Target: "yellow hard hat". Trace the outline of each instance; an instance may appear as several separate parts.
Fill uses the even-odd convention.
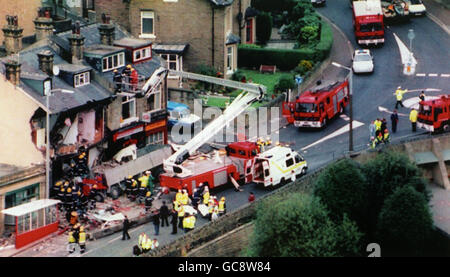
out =
[[[93,188],[96,189],[97,189],[97,185],[93,185]]]
[[[129,174],[128,179],[132,179],[132,175],[130,175]]]
[[[80,232],[83,232],[84,231],[84,227],[82,226],[80,226]]]
[[[77,212],[76,211],[72,211],[71,214],[73,216],[77,216]]]
[[[79,195],[81,195],[81,192],[79,191],[76,193]]]
[[[69,182],[67,180],[64,184],[65,186],[69,185]]]
[[[147,197],[151,195],[151,192],[147,192],[146,195]]]
[[[130,68],[131,68],[131,65],[130,64],[125,67]]]
[[[221,197],[221,200],[224,201],[225,201],[225,197]]]
[[[67,192],[71,193],[69,192],[72,192],[72,190],[73,189],[69,188],[68,187]]]
[[[81,153],[79,156],[80,159],[84,157],[83,156]]]

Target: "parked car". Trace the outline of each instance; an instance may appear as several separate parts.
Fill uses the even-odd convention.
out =
[[[326,0],[311,0],[311,2],[313,5],[314,6],[325,6],[326,4]]]
[[[426,13],[426,8],[423,3],[422,0],[407,0],[409,7],[409,11],[411,15],[418,16],[425,15]]]
[[[352,68],[354,73],[372,73],[374,70],[374,66],[373,57],[368,49],[363,49],[365,50],[355,50],[355,51],[353,55],[353,63]]]

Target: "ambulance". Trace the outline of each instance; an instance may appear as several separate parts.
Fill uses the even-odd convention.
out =
[[[277,146],[269,150],[256,156],[254,160],[253,169],[253,181],[258,184],[263,184],[264,187],[283,185],[291,181],[295,181],[296,178],[306,174],[308,168],[305,159],[299,154],[288,147]]]

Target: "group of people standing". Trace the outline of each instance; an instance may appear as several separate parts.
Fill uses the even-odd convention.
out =
[[[113,81],[115,85],[115,92],[123,92],[121,91],[129,92],[133,92],[137,90],[137,85],[139,80],[139,76],[137,70],[130,65],[127,65],[122,71],[121,73],[116,69],[113,70]]]
[[[387,122],[385,118],[380,119],[380,118],[375,119],[377,120],[372,121],[370,125],[369,124],[370,139],[370,143],[372,148],[374,148],[378,145],[382,143],[389,143],[390,139],[390,136],[389,131],[387,127]]]
[[[144,203],[146,211],[150,209],[153,200],[152,196],[154,189],[154,182],[155,178],[152,176],[151,171],[147,170],[142,176],[138,178],[138,180],[134,179],[131,175],[127,177],[124,182],[125,182],[125,193],[128,199],[133,202],[136,201],[139,203]]]

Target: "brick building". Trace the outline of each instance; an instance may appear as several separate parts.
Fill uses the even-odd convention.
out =
[[[0,10],[0,19],[3,20],[7,15],[18,16],[18,19],[21,29],[23,29],[22,36],[29,36],[34,34],[35,28],[33,21],[36,11],[41,5],[41,0],[16,0],[14,1],[2,1],[2,6]],[[5,37],[3,32],[0,32],[0,44],[3,44]],[[1,24],[2,29],[5,25]]]
[[[135,159],[132,167],[126,164],[114,167],[113,177],[120,181],[129,175],[136,175],[157,165],[171,153],[166,151],[168,134],[167,129],[167,75],[164,62],[152,50],[152,41],[134,38],[129,33],[106,20],[102,23],[84,25],[74,24],[72,31],[54,32],[54,19],[41,9],[35,18],[35,43],[22,50],[21,35],[10,38],[9,49],[12,54],[0,59],[0,144],[9,146],[0,148],[0,206],[9,208],[33,199],[47,198],[47,191],[53,192],[52,185],[65,175],[68,165],[77,158],[82,148],[87,150],[88,165],[93,173],[93,167],[111,159],[120,151],[131,146],[135,147]],[[113,70],[122,72],[128,64],[137,72],[138,80],[134,83],[124,76],[122,84],[116,84],[113,80]],[[51,161],[50,184],[45,184],[45,166],[44,173],[33,168],[44,166],[47,144],[47,128],[49,129],[50,157]],[[13,32],[22,26],[10,20],[3,32]],[[10,202],[12,195],[22,195],[24,191],[32,196]],[[48,113],[51,122],[47,127],[46,118]],[[4,224],[0,216],[0,228]]]
[[[148,39],[154,42],[154,51],[166,59],[168,68],[179,70],[193,71],[197,65],[202,64],[213,66],[228,78],[237,69],[237,43],[253,43],[255,39],[255,12],[250,6],[250,0],[137,0],[130,1],[116,0],[95,0],[95,9],[98,15],[104,13],[109,14],[113,20],[128,30],[136,37]]]

